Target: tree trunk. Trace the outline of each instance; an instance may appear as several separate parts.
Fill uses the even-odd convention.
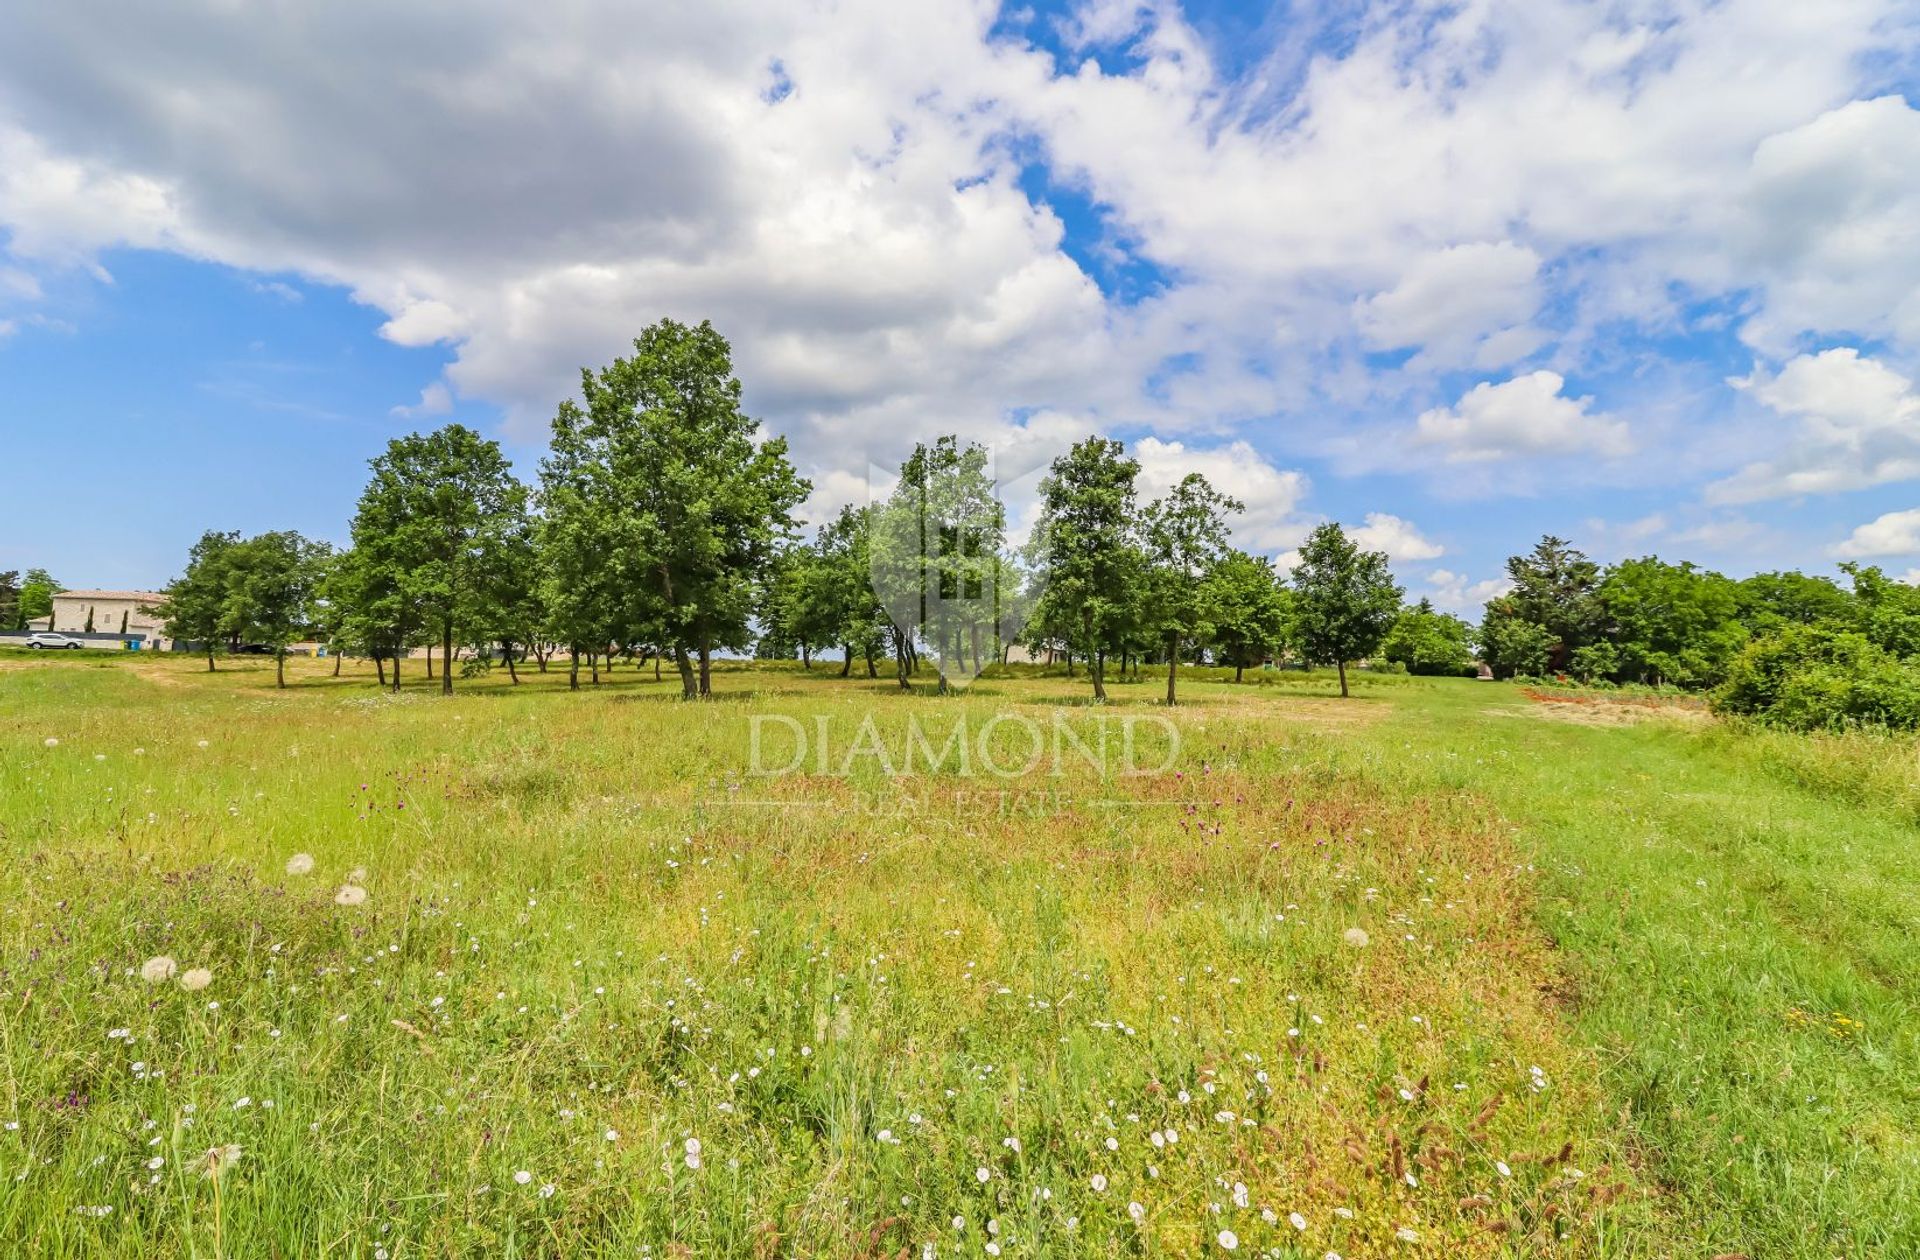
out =
[[[533,649],[537,660],[539,672],[543,674],[547,672],[548,666],[548,658],[552,649],[543,650],[537,644]]]
[[[588,650],[588,660],[591,683],[596,687],[600,684],[599,671],[599,650]]]
[[[333,676],[337,678],[341,673],[342,660],[343,660],[342,654],[336,651],[334,655],[334,663]]]
[[[867,677],[871,679],[877,679],[877,667],[874,653],[870,642],[864,653],[867,672]]]
[[[384,657],[377,653],[374,657],[378,679],[379,686],[384,688],[386,684],[386,677]]]
[[[1338,664],[1340,687],[1340,693],[1343,698],[1347,698],[1349,695],[1345,663],[1343,659]]]
[[[208,672],[215,672],[216,670],[213,639],[209,639],[207,643],[207,662]]]
[[[511,641],[503,641],[503,652],[512,684],[517,686],[519,682],[515,666],[513,649],[514,645]]]
[[[691,660],[684,644],[676,643],[674,647],[674,655],[683,690],[683,699],[689,700],[698,699],[698,683]]]
[[[393,662],[391,685],[392,690],[397,694],[401,689],[401,662],[406,650],[403,648],[396,652]]]
[[[1104,703],[1107,699],[1104,683],[1104,670],[1105,652],[1101,650],[1092,655],[1090,670],[1092,680],[1094,700],[1098,703]]]
[[[433,662],[433,644],[430,642],[426,644],[426,654],[425,658],[426,672],[426,676],[429,681],[433,680],[435,676]]]
[[[698,658],[699,672],[698,684],[699,694],[702,698],[711,697],[710,667],[711,647],[710,639],[703,633],[699,648]]]
[[[662,664],[661,659],[662,653],[657,650],[652,653],[653,662],[655,669],[655,674],[654,681],[657,683],[661,681],[661,674]]]
[[[843,645],[843,667],[839,677],[845,678],[850,676],[853,657],[853,646],[850,642]]]
[[[442,662],[442,695],[451,695],[453,691],[452,668],[453,654],[453,626],[451,618],[443,621],[442,640],[443,649]]]
[[[1245,664],[1243,655],[1242,657],[1236,657],[1236,667],[1235,679],[1236,685],[1242,681]]]
[[[1166,704],[1173,707],[1176,703],[1177,636],[1170,635],[1168,643],[1168,662]]]
[[[276,683],[277,687],[284,689],[286,685],[284,675],[284,661],[285,655],[284,648],[280,648],[275,652],[276,664]]]

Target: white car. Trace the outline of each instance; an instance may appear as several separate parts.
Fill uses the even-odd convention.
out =
[[[29,636],[26,645],[29,649],[81,649],[85,646],[82,641],[61,633],[48,631],[34,633]]]

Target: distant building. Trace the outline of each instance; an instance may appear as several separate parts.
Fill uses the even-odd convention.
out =
[[[143,648],[156,651],[166,646],[162,619],[152,610],[165,600],[163,593],[147,591],[66,590],[52,596],[53,612],[46,625],[33,627],[80,635],[86,633],[118,639],[139,639]]]

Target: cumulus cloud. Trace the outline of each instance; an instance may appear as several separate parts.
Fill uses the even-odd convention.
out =
[[[1486,602],[1510,591],[1514,586],[1510,579],[1502,577],[1473,581],[1464,575],[1445,569],[1435,569],[1426,574],[1426,590],[1422,594],[1441,610],[1469,616],[1477,615]]]
[[[1540,370],[1497,384],[1485,381],[1473,387],[1452,407],[1433,408],[1421,414],[1416,421],[1416,441],[1443,449],[1449,461],[1476,461],[1504,459],[1521,456],[1622,455],[1631,450],[1627,423],[1590,410],[1592,398],[1568,398],[1561,393],[1565,380],[1556,372]]]
[[[1055,19],[981,0],[854,0],[826,7],[744,0],[690,6],[329,3],[293,24],[272,7],[76,1],[19,7],[0,46],[0,225],[14,272],[96,266],[101,250],[128,245],[341,286],[383,315],[382,335],[401,346],[447,346],[449,388],[501,407],[515,436],[537,439],[555,403],[656,317],[711,318],[734,340],[750,406],[793,438],[798,461],[819,484],[944,430],[994,440],[1038,412],[1072,415],[1085,428],[1205,435],[1211,452],[1249,423],[1303,430],[1325,411],[1375,420],[1442,400],[1443,372],[1506,370],[1534,353],[1572,373],[1616,332],[1684,321],[1674,294],[1743,297],[1748,341],[1775,358],[1809,330],[1854,329],[1920,346],[1914,181],[1918,115],[1898,97],[1858,100],[1865,66],[1889,47],[1903,0],[1696,0],[1601,6],[1572,0],[1304,9],[1274,47],[1223,62],[1173,0],[1099,0]],[[1545,371],[1482,387],[1421,417],[1422,435],[1455,462],[1625,452],[1627,429]],[[1097,205],[1100,240],[1072,242],[1039,183]],[[1140,296],[1097,283],[1100,258],[1151,274]],[[1364,366],[1376,351],[1412,352],[1389,373]],[[1284,512],[1253,531],[1279,539]]]
[[[1710,502],[1739,503],[1797,495],[1831,493],[1920,477],[1920,395],[1909,378],[1848,346],[1793,358],[1775,375],[1757,368],[1752,375],[1730,382],[1769,410],[1793,423],[1793,434],[1787,450],[1777,459],[1749,463],[1732,476],[1707,487]]]
[[[1231,519],[1235,542],[1249,550],[1269,552],[1296,544],[1309,528],[1298,510],[1310,487],[1306,475],[1298,471],[1279,468],[1243,441],[1210,448],[1193,448],[1181,442],[1148,437],[1135,444],[1131,452],[1140,463],[1139,491],[1142,502],[1162,496],[1190,472],[1202,473],[1215,489],[1242,502],[1245,511]]]
[[[391,415],[402,418],[442,415],[451,411],[453,402],[451,393],[445,383],[436,381],[424,387],[417,403],[412,405],[399,405],[391,409]]]
[[[1362,301],[1356,314],[1361,334],[1372,346],[1385,349],[1421,346],[1416,363],[1449,366],[1469,363],[1482,368],[1498,368],[1531,351],[1544,337],[1526,326],[1541,300],[1537,277],[1540,259],[1532,249],[1506,242],[1457,245],[1415,259],[1394,288]]]
[[[1370,512],[1365,515],[1363,526],[1348,531],[1350,538],[1363,549],[1384,552],[1396,563],[1434,559],[1444,554],[1444,547],[1424,537],[1410,521],[1386,513]]]
[[[1847,539],[1831,548],[1831,554],[1842,559],[1859,559],[1920,554],[1920,508],[1886,513],[1854,529]]]

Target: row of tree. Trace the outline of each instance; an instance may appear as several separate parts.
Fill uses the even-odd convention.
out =
[[[1285,653],[1341,669],[1399,635],[1411,665],[1437,664],[1431,609],[1403,610],[1383,554],[1361,551],[1336,524],[1323,525],[1305,544],[1289,585],[1267,559],[1229,546],[1230,521],[1243,507],[1194,473],[1157,500],[1139,503],[1137,464],[1114,439],[1089,438],[1055,461],[1040,487],[1040,518],[1025,546],[1012,547],[986,449],[949,436],[913,449],[889,494],[843,512],[803,542],[793,514],[811,488],[788,461],[784,439],[763,436],[744,410],[727,343],[712,327],[664,321],[643,332],[630,356],[582,377],[582,399],[560,405],[536,486],[516,481],[499,446],[459,424],[394,440],[376,460],[342,551],[288,532],[203,535],[161,607],[169,636],[205,645],[211,670],[217,645],[258,644],[275,653],[283,686],[286,646],[309,634],[342,654],[374,659],[382,683],[399,686],[400,662],[416,647],[439,648],[443,690],[453,689],[453,662],[515,664],[566,653],[572,685],[616,656],[674,662],[687,698],[709,695],[711,659],[724,651],[800,656],[838,647],[845,672],[888,656],[903,688],[930,666],[943,690],[1019,646],[1085,668],[1096,699],[1105,699],[1108,669],[1165,665],[1168,703],[1176,701],[1179,664],[1209,659],[1241,669]],[[1465,663],[1464,643],[1456,635],[1446,667]]]
[[[1712,692],[1716,708],[1804,729],[1870,725],[1912,728],[1920,725],[1920,589],[1868,566],[1841,565],[1849,584],[1796,572],[1768,572],[1737,580],[1694,565],[1645,557],[1603,567],[1560,538],[1550,536],[1506,565],[1513,589],[1488,603],[1476,642],[1483,659],[1502,677],[1564,675],[1588,683],[1632,683]]]

